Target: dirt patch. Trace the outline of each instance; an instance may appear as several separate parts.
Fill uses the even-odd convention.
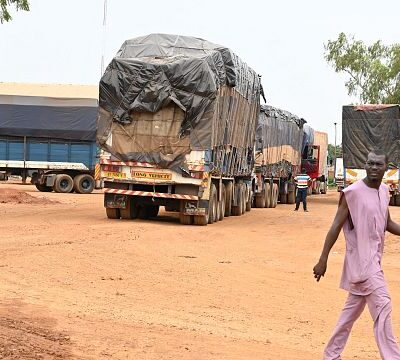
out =
[[[67,334],[52,330],[54,320],[39,316],[24,312],[29,307],[18,301],[12,301],[7,303],[6,307],[4,303],[0,308],[0,359],[72,359],[72,355],[70,350],[71,342]]]
[[[24,191],[8,188],[0,189],[0,203],[4,203],[27,204],[36,204],[40,205],[51,204],[57,204],[57,201],[53,201],[47,198],[40,197],[36,197],[29,194]]]

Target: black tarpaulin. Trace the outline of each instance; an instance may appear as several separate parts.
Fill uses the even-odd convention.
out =
[[[299,167],[301,163],[301,154],[303,139],[303,128],[306,121],[291,113],[268,105],[262,105],[258,120],[256,136],[256,149],[257,153],[256,164],[265,166],[267,172],[274,176],[289,176],[293,171],[293,167]]]
[[[7,136],[20,136],[48,138],[83,141],[96,141],[96,123],[98,108],[96,99],[53,98],[29,96],[0,95],[0,135]]]
[[[357,169],[364,168],[368,153],[375,148],[383,150],[389,156],[389,162],[396,166],[400,163],[400,118],[399,105],[362,105],[360,106],[343,106],[342,115],[342,139],[344,166],[350,169]]]
[[[185,155],[194,150],[218,149],[218,151],[234,150],[235,156],[248,156],[253,147],[257,115],[259,108],[260,81],[258,75],[228,48],[214,44],[202,39],[177,35],[154,34],[126,41],[108,66],[100,82],[98,131],[97,140],[101,147],[121,160],[145,161],[172,168],[183,164]],[[164,126],[160,121],[169,123],[164,138],[161,130]],[[143,137],[147,137],[152,144],[143,141]],[[118,143],[118,150],[113,145],[114,141]],[[129,133],[123,141],[120,138]],[[151,118],[146,113],[154,113]],[[147,121],[146,130],[143,122]],[[241,134],[234,133],[240,129]],[[167,114],[174,114],[172,118]]]

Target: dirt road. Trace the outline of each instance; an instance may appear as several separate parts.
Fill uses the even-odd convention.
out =
[[[327,276],[317,285],[312,276],[312,268],[319,255],[325,234],[336,209],[337,192],[310,198],[310,213],[294,212],[291,205],[282,205],[274,209],[255,209],[240,218],[231,217],[219,223],[205,227],[181,226],[175,214],[162,212],[157,221],[106,220],[101,193],[88,195],[40,193],[30,186],[4,184],[0,186],[1,245],[0,268],[0,358],[15,359],[241,359],[307,360],[320,359],[323,347],[331,332],[346,296],[338,287],[344,248],[342,234],[331,255]],[[399,261],[400,239],[388,234],[384,266],[393,299],[395,331],[400,337],[400,292]],[[357,323],[343,359],[378,359],[379,355],[374,341],[369,315],[367,311]],[[400,208],[391,208],[392,217],[400,221]]]

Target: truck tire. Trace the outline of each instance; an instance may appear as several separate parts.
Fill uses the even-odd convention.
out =
[[[149,218],[156,218],[158,216],[159,210],[160,207],[157,205],[149,205],[148,207],[147,205],[147,210]]]
[[[398,194],[394,196],[394,202],[395,206],[400,206],[400,194]]]
[[[72,177],[66,174],[60,174],[56,176],[55,181],[53,188],[55,192],[60,193],[68,193],[72,190],[74,185]]]
[[[147,210],[147,207],[143,205],[139,205],[141,206],[138,206],[138,218],[143,220],[147,220],[149,217]]]
[[[246,210],[247,196],[247,189],[246,184],[243,183],[242,186],[242,211],[241,215],[245,214]]]
[[[193,216],[193,221],[194,225],[201,226],[206,226],[208,223],[208,214],[206,215],[197,215]]]
[[[209,205],[208,212],[208,223],[211,224],[215,222],[217,218],[217,195],[216,188],[215,184],[211,184],[210,191]]]
[[[238,200],[238,204],[236,206],[232,206],[232,215],[235,216],[239,216],[242,214],[243,204],[242,206],[243,199],[242,188],[241,184],[236,184],[238,193],[237,196]]]
[[[225,211],[224,215],[225,217],[229,217],[231,214],[232,207],[233,189],[233,183],[230,181],[225,184],[225,195],[226,193],[225,202]]]
[[[258,208],[262,208],[266,207],[266,193],[264,188],[260,193],[256,194],[255,199],[255,207]]]
[[[53,190],[51,186],[47,186],[43,184],[40,184],[36,183],[35,186],[40,192],[52,192]]]
[[[138,214],[138,207],[137,205],[130,196],[128,196],[127,201],[127,207],[124,209],[119,209],[120,211],[120,217],[123,219],[133,219],[137,218]]]
[[[246,203],[245,211],[247,212],[251,211],[252,203],[253,194],[252,196],[252,191],[250,188],[248,196],[248,201]]]
[[[181,201],[180,203],[180,207],[179,218],[181,224],[186,225],[191,225],[193,221],[193,216],[187,215],[184,214],[185,205],[185,201]]]
[[[222,221],[224,217],[226,204],[226,189],[224,184],[221,184],[221,199],[219,203],[220,207],[219,214],[219,220]]]
[[[275,208],[277,205],[279,191],[278,186],[275,182],[272,187],[271,195],[272,193],[271,200],[271,208]]]
[[[281,204],[287,204],[288,202],[288,194],[280,194],[279,196],[279,200]]]
[[[287,203],[290,204],[295,204],[296,192],[294,191],[289,191],[287,195]]]
[[[95,185],[95,182],[92,176],[88,174],[81,174],[76,176],[73,180],[74,184],[73,188],[74,188],[75,192],[82,194],[87,194],[91,193],[94,189]]]
[[[116,208],[106,208],[106,212],[107,218],[112,219],[119,219],[120,217],[120,209]]]
[[[266,208],[270,208],[271,206],[271,188],[270,183],[265,183],[265,206]]]

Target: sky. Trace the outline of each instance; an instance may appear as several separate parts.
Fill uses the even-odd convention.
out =
[[[166,33],[199,37],[230,48],[256,71],[262,75],[262,81],[268,104],[287,110],[305,119],[316,130],[328,132],[330,144],[335,142],[335,121],[337,125],[337,143],[341,144],[341,106],[358,101],[348,96],[344,84],[347,79],[345,75],[336,73],[324,58],[324,45],[329,40],[335,40],[340,32],[353,35],[367,44],[380,40],[387,45],[400,42],[400,28],[398,24],[400,0],[381,0],[377,8],[377,2],[370,0],[337,0],[333,1],[315,0],[289,0],[283,1],[257,0],[204,0],[200,1],[168,0],[137,1],[131,0],[107,0],[106,26],[103,26],[104,12],[104,0],[30,0],[30,12],[12,12],[13,20],[9,23],[0,24],[0,82],[78,84],[97,85],[101,76],[101,59],[103,55],[106,67],[125,40],[152,33]]]

